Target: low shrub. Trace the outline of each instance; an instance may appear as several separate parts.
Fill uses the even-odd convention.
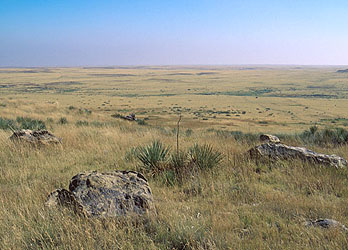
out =
[[[320,130],[315,126],[314,126],[310,128],[310,129],[303,132],[298,135],[298,136],[303,143],[308,144],[313,144],[321,146],[327,146],[332,145],[334,146],[346,144],[348,143],[348,130],[347,130],[343,128],[327,128]]]
[[[19,129],[24,129],[37,130],[41,130],[46,129],[46,126],[44,122],[40,120],[28,118],[29,117],[17,117],[16,120],[16,124],[17,124],[16,128]]]
[[[63,125],[68,123],[68,122],[67,118],[63,117],[62,117],[58,120],[58,124],[59,124]]]
[[[76,122],[76,126],[88,126],[89,124],[89,122],[87,121],[82,121],[80,120]]]
[[[195,144],[194,146],[189,149],[189,156],[191,163],[195,165],[198,169],[204,170],[207,169],[211,169],[219,165],[223,158],[223,156],[221,152],[214,150],[214,149],[211,145],[207,144],[201,145]]]
[[[8,119],[0,117],[0,129],[6,130],[7,129],[12,129],[10,128],[14,129],[16,128],[15,121],[11,119]]]

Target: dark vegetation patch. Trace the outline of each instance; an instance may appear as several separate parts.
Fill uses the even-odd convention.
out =
[[[76,81],[59,81],[55,82],[50,82],[45,84],[45,86],[55,86],[66,85],[64,86],[69,85],[79,85],[83,84],[83,83]]]
[[[312,89],[333,89],[337,87],[334,85],[310,85],[308,86],[307,87],[307,88]]]
[[[111,67],[107,66],[109,67],[83,67],[83,69],[116,69],[116,67]]]
[[[18,117],[14,120],[0,117],[0,129],[7,130],[15,130],[24,129],[39,130],[46,129],[46,126],[44,122],[43,121],[30,118],[26,117]]]
[[[243,90],[237,91],[232,91],[214,92],[210,92],[194,93],[197,95],[221,95],[240,96],[257,96],[267,94],[276,91],[276,89],[272,88],[263,88],[261,89],[250,89],[247,91]]]
[[[137,76],[133,74],[127,74],[117,73],[113,74],[109,73],[111,74],[105,73],[97,73],[93,74],[89,74],[90,76],[103,77],[126,77]]]
[[[16,86],[15,84],[0,84],[0,88],[12,88]]]
[[[214,72],[198,72],[200,73],[197,73],[195,74],[200,76],[201,75],[213,75],[218,73]]]
[[[244,67],[246,68],[239,68],[239,70],[256,70],[256,68],[248,67]]]
[[[30,73],[28,74],[33,73],[52,73],[52,71],[48,69],[33,69],[23,70],[25,69],[21,70],[1,70],[0,68],[0,73]]]
[[[193,73],[169,73],[171,74],[167,74],[170,75],[174,76],[187,75],[193,75]]]
[[[176,79],[160,78],[149,78],[144,80],[149,81],[155,81],[170,82],[181,82],[181,80]]]
[[[343,69],[345,70],[338,70],[335,72],[340,73],[348,73],[348,69]]]

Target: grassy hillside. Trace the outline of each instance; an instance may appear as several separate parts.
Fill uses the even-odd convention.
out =
[[[348,146],[344,143],[336,144],[307,139],[303,136],[293,136],[316,123],[320,129],[328,126],[345,127],[347,107],[346,93],[342,85],[348,81],[342,74],[335,75],[336,69],[267,69],[245,70],[225,68],[161,68],[132,69],[1,69],[0,106],[0,117],[7,121],[11,120],[21,127],[22,121],[16,117],[25,117],[42,121],[48,129],[63,140],[63,145],[35,149],[26,145],[16,146],[8,138],[11,134],[11,129],[0,129],[0,249],[240,249],[344,249],[348,247],[347,233],[337,229],[312,228],[304,226],[305,221],[321,218],[331,218],[348,225],[348,170],[312,165],[297,161],[272,163],[268,162],[255,162],[243,154],[255,144],[258,132],[270,132],[283,135],[284,142],[293,145],[305,145],[315,151],[339,155],[348,158]],[[44,205],[47,195],[56,188],[66,188],[72,176],[82,171],[97,170],[102,171],[125,170],[140,170],[147,176],[154,195],[158,216],[149,218],[101,219],[79,217],[68,210],[47,209]],[[183,116],[180,129],[180,151],[187,151],[195,145],[209,145],[224,156],[222,161],[211,168],[200,168],[188,169],[182,181],[176,179],[164,163],[164,170],[155,174],[146,170],[136,155],[136,148],[148,145],[155,141],[160,141],[174,153],[176,148],[176,132],[174,128],[180,112]],[[127,114],[134,111],[142,119],[147,118],[144,125],[111,117],[115,113]],[[241,95],[255,86],[264,89],[280,87],[283,97],[267,90]],[[320,97],[298,97],[302,94],[312,93],[330,95],[338,94],[336,98]],[[330,83],[334,87],[314,89],[307,86],[326,86]],[[296,90],[290,90],[286,84],[296,85]],[[193,110],[203,110],[200,115],[194,115]],[[176,82],[159,80],[163,76]],[[189,89],[197,88],[195,94],[189,94]],[[209,113],[208,109],[227,113]],[[231,133],[240,130],[251,134]],[[295,93],[296,97],[289,97],[291,91]],[[272,112],[274,116],[269,116],[264,112]]]

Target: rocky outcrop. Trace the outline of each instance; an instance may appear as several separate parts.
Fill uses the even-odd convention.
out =
[[[63,206],[69,207],[76,212],[89,216],[108,217],[112,217],[136,214],[141,215],[155,212],[151,190],[146,179],[142,174],[132,171],[117,171],[106,173],[99,173],[95,171],[87,173],[81,173],[73,177],[70,182],[69,190],[61,189],[52,192],[48,197],[46,205],[50,207]]]
[[[264,143],[280,143],[280,139],[276,136],[268,134],[264,134],[260,135],[260,141]]]
[[[286,160],[301,159],[301,160],[317,164],[332,166],[338,168],[347,167],[347,161],[343,158],[336,155],[329,155],[317,153],[303,147],[294,147],[279,143],[267,142],[269,143],[264,143],[256,146],[252,148],[248,151],[249,155],[253,158],[258,158],[256,159],[262,158],[274,160]]]
[[[341,223],[335,220],[329,219],[320,219],[318,220],[306,222],[306,226],[311,226],[325,228],[327,229],[332,228],[339,228],[345,231],[348,231],[347,227]]]
[[[41,145],[56,144],[61,143],[61,139],[56,137],[48,131],[46,130],[21,130],[19,131],[14,131],[12,135],[10,137],[11,140],[17,142],[25,142],[37,145]]]

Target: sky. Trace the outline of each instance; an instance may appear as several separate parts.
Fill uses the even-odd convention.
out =
[[[93,0],[0,0],[0,67],[17,66],[25,67],[46,66],[94,66],[139,65],[221,65],[262,64],[311,65],[348,65],[348,0],[169,0]]]

